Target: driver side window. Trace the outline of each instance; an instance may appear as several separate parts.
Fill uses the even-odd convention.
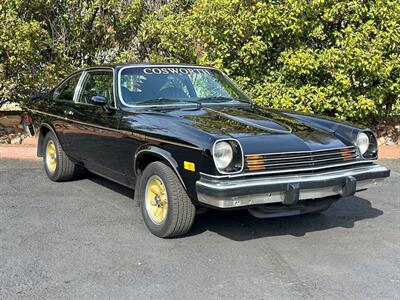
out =
[[[86,75],[83,83],[82,88],[77,101],[79,103],[91,104],[91,98],[95,96],[101,96],[107,98],[107,105],[114,108],[113,91],[113,71],[89,71]]]

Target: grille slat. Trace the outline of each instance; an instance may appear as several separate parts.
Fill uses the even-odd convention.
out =
[[[313,168],[321,166],[326,166],[333,165],[338,163],[355,161],[358,157],[355,147],[345,147],[345,148],[321,150],[315,151],[288,152],[282,153],[263,154],[245,155],[245,171],[252,171],[279,170],[286,171],[301,168]]]
[[[282,163],[263,164],[257,164],[257,166],[262,166],[271,167],[276,166],[295,165],[308,164],[313,165],[317,163],[323,162],[334,161],[342,161],[344,160],[343,157],[336,157],[334,158],[325,159],[317,160],[311,160],[307,161]],[[345,158],[350,158],[352,159],[357,157],[356,155],[352,155]]]
[[[274,158],[276,157],[271,158],[267,158],[251,159],[247,159],[248,162],[261,160],[270,161],[288,160],[299,159],[311,159],[316,157],[333,156],[341,157],[341,154],[339,153],[323,153],[325,154],[321,154],[302,156],[284,157]],[[356,151],[355,150],[351,150],[347,152],[347,150],[345,153],[353,154],[356,155]]]

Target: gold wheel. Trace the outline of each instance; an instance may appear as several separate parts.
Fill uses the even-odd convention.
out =
[[[152,175],[149,179],[146,185],[145,194],[145,204],[147,213],[153,223],[158,225],[162,224],[165,220],[167,216],[168,208],[168,202],[167,191],[164,183],[162,179],[156,175]]]
[[[53,141],[51,140],[49,140],[47,144],[46,151],[46,164],[48,171],[52,174],[54,174],[55,171],[57,166],[57,154],[56,147]]]

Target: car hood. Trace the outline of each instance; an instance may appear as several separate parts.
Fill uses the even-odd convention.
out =
[[[214,106],[189,109],[166,110],[162,112],[156,112],[146,111],[146,123],[153,123],[152,132],[155,133],[159,130],[164,134],[171,131],[174,137],[194,144],[201,141],[205,134],[209,140],[228,138],[235,138],[241,142],[246,154],[255,153],[260,153],[267,148],[271,151],[281,152],[292,151],[310,151],[348,146],[349,143],[335,135],[334,131],[297,118],[292,114],[276,110],[263,109],[248,105],[244,106]]]

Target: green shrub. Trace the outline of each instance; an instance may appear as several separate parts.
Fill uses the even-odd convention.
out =
[[[262,1],[218,0],[214,1],[197,0],[189,10],[177,13],[167,7],[153,13],[144,20],[141,33],[142,57],[154,60],[208,64],[221,68],[238,82],[244,90],[259,102],[268,107],[299,110],[325,114],[344,119],[373,123],[384,117],[398,114],[400,110],[400,4],[396,1]]]
[[[0,105],[5,102],[17,99],[25,99],[27,94],[29,95],[31,88],[41,80],[38,70],[40,67],[40,63],[43,59],[41,48],[48,44],[49,36],[38,21],[27,21],[19,18],[17,12],[0,4],[0,98]]]
[[[398,0],[297,0],[275,1],[237,0],[63,0],[6,0],[0,6],[0,100],[20,100],[37,90],[47,88],[76,68],[107,62],[142,61],[185,63],[193,63],[216,66],[235,79],[242,88],[259,103],[268,107],[298,110],[329,115],[340,119],[372,124],[400,113],[400,5]]]

